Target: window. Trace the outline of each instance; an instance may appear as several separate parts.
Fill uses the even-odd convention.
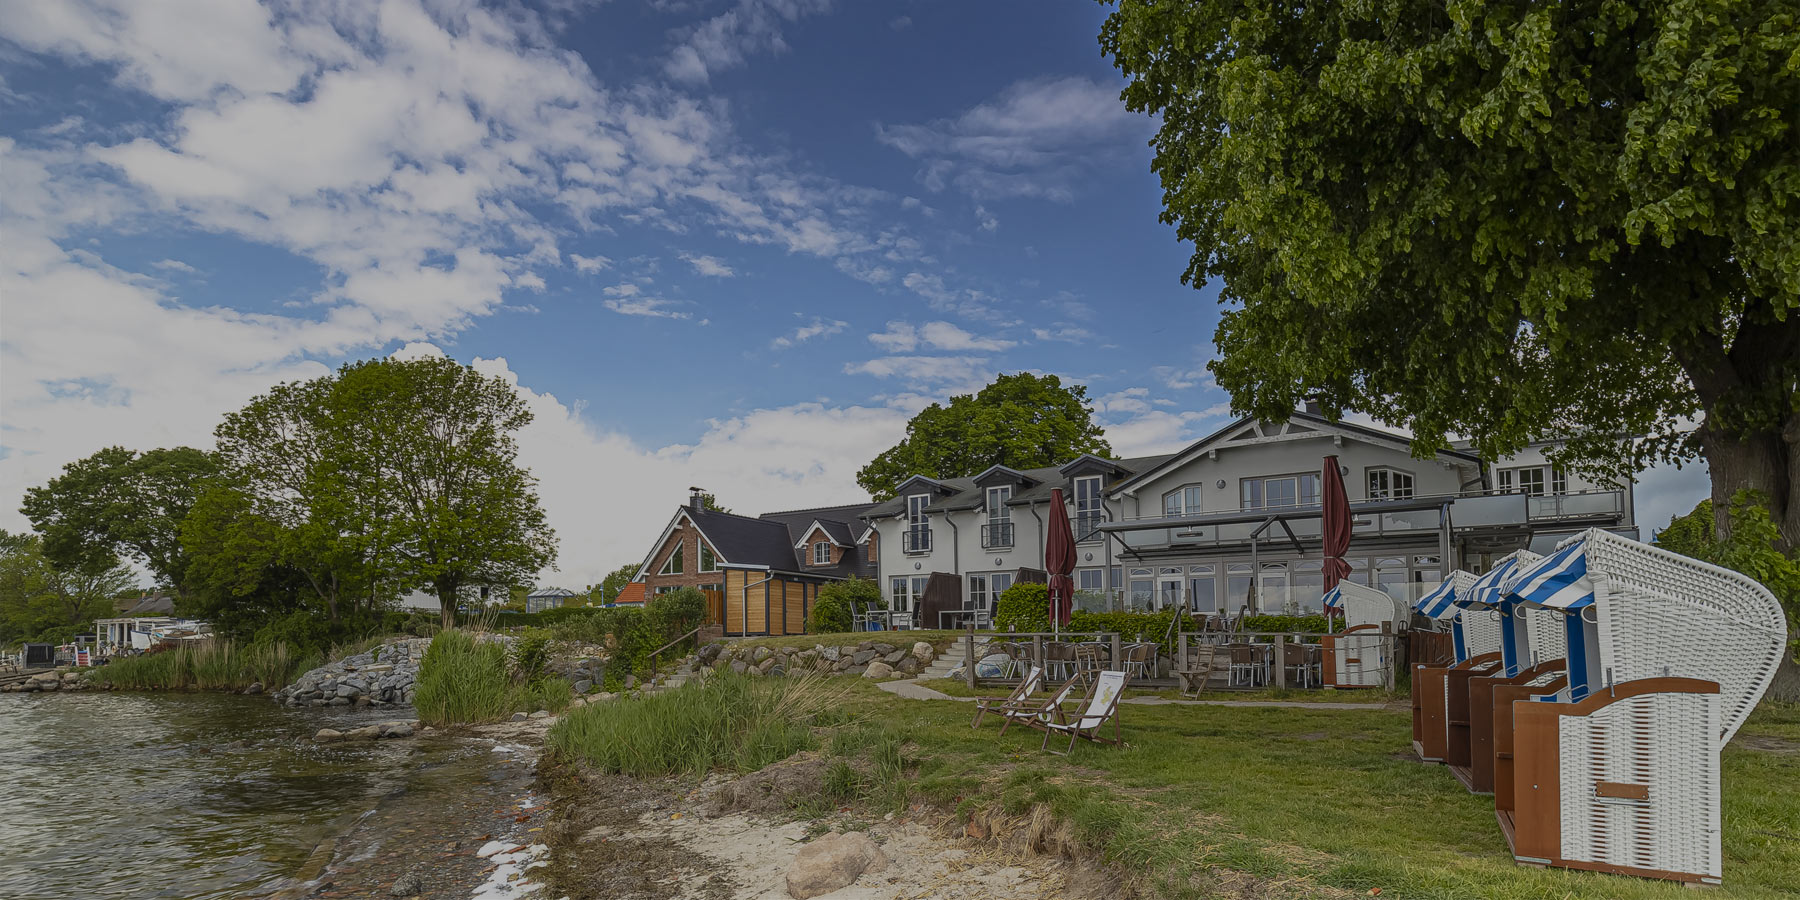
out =
[[[1371,500],[1411,499],[1414,495],[1414,478],[1410,473],[1390,468],[1369,468],[1367,472],[1367,497]]]
[[[683,574],[684,568],[683,556],[684,552],[684,545],[678,543],[660,571],[660,575],[676,575]]]
[[[1257,602],[1258,611],[1264,614],[1290,614],[1289,577],[1288,565],[1284,563],[1263,563],[1261,567],[1260,580],[1257,590],[1258,595]]]
[[[988,573],[969,575],[969,609],[976,609],[992,611],[999,598],[1013,583],[1013,573]]]
[[[911,612],[924,594],[929,578],[924,576],[909,577],[895,577],[891,579],[890,605],[893,612]]]
[[[1202,497],[1204,488],[1199,485],[1190,485],[1164,494],[1164,514],[1173,517],[1187,515],[1197,515],[1203,511]]]
[[[1077,570],[1076,575],[1077,590],[1087,592],[1094,592],[1098,593],[1104,591],[1104,570],[1100,568],[1085,568]]]
[[[1196,613],[1209,614],[1217,611],[1217,603],[1215,569],[1213,565],[1195,565],[1189,567],[1188,574],[1189,602],[1191,610]]]
[[[818,566],[830,565],[831,561],[831,545],[829,541],[817,541],[812,544],[812,564]]]
[[[1251,592],[1252,568],[1248,563],[1231,563],[1227,568],[1226,612],[1235,615],[1248,604]]]
[[[1320,560],[1298,560],[1294,565],[1293,583],[1291,595],[1298,614],[1316,614],[1322,612],[1323,581],[1322,564]]]
[[[907,553],[925,553],[930,551],[930,529],[928,516],[926,511],[930,500],[929,495],[912,495],[907,498],[907,507],[908,527],[904,537],[904,548]]]
[[[879,534],[871,535],[865,546],[865,560],[872,563],[879,561],[879,545],[880,541]]]
[[[714,584],[703,584],[698,587],[699,590],[707,592],[714,592],[723,593],[723,584]]]
[[[1134,568],[1130,570],[1130,578],[1128,584],[1127,609],[1134,611],[1148,611],[1154,601],[1154,582],[1152,578],[1152,570],[1148,568]]]
[[[1086,476],[1075,479],[1075,515],[1074,529],[1076,540],[1081,541],[1096,539],[1095,530],[1105,519],[1100,476]]]
[[[1517,492],[1535,496],[1567,493],[1567,481],[1565,473],[1551,466],[1534,466],[1498,470],[1498,488],[1503,493]]]
[[[1241,509],[1254,509],[1317,506],[1320,501],[1320,475],[1312,472],[1295,475],[1245,479],[1240,480]]]
[[[700,572],[714,572],[719,571],[716,555],[710,546],[703,539],[700,543]]]
[[[654,594],[660,595],[682,589],[678,586],[660,586],[655,589]]]
[[[989,608],[988,575],[973,574],[968,576],[969,584],[969,608],[976,609],[984,609]]]
[[[982,528],[982,547],[987,548],[1008,548],[1013,546],[1013,525],[1011,521],[1010,508],[1007,504],[1012,495],[1013,488],[1009,486],[999,486],[986,489],[986,509],[987,519]]]

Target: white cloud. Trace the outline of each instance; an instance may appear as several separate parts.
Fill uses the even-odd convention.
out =
[[[920,348],[948,351],[1001,351],[1017,345],[1015,341],[991,337],[979,337],[948,322],[935,321],[919,326],[900,321],[890,321],[883,332],[872,333],[868,337],[870,342],[890,351],[909,351]]]
[[[1055,327],[1051,329],[1037,328],[1033,330],[1034,337],[1040,341],[1049,341],[1073,343],[1085,343],[1094,340],[1096,336],[1091,330],[1065,323],[1055,323]]]
[[[781,28],[807,16],[822,12],[830,8],[830,0],[739,0],[733,7],[692,29],[670,54],[664,66],[665,73],[681,82],[704,84],[716,73],[744,65],[749,55],[759,52],[781,53],[788,49]]]
[[[611,267],[614,261],[609,258],[601,255],[589,257],[571,253],[569,258],[578,272],[582,274],[594,274]]]
[[[845,374],[863,374],[885,379],[893,378],[917,385],[934,385],[947,392],[977,390],[987,382],[992,373],[986,358],[965,356],[884,356],[883,357],[845,365]]]
[[[791,335],[778,337],[770,342],[771,349],[788,349],[817,337],[828,337],[843,332],[849,323],[837,320],[825,320],[815,316],[810,323],[799,328]]]
[[[997,218],[990,213],[982,206],[978,204],[975,208],[975,213],[980,229],[987,232],[993,232],[997,230],[999,226],[999,222]]]
[[[1209,389],[1215,386],[1211,373],[1202,366],[1194,367],[1159,366],[1151,368],[1152,374],[1171,390],[1184,390],[1198,386]]]
[[[153,263],[152,266],[156,268],[168,271],[180,272],[186,274],[194,274],[199,271],[193,266],[179,260],[171,259],[164,259]]]
[[[918,180],[933,192],[952,186],[976,198],[1034,197],[1069,203],[1083,174],[1120,156],[1135,144],[1133,137],[1150,132],[1148,120],[1125,109],[1118,84],[1105,84],[1077,76],[1028,79],[1014,83],[992,100],[979,104],[953,119],[942,119],[927,124],[877,125],[877,139],[922,163]]]
[[[703,276],[725,278],[733,277],[736,273],[730,266],[715,256],[684,254],[680,257],[689,263],[696,273]]]

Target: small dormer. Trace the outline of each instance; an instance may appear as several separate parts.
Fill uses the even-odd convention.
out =
[[[1029,487],[1037,485],[1039,481],[1017,470],[1001,465],[994,465],[973,478],[974,484],[984,489],[998,486],[1009,485],[1015,487],[1015,493]]]
[[[955,489],[933,478],[922,475],[913,475],[898,486],[895,492],[896,496],[905,497],[917,495],[927,495],[936,498],[956,493]]]
[[[1084,455],[1060,467],[1059,471],[1068,479],[1068,500],[1072,509],[1074,530],[1077,541],[1100,540],[1097,527],[1106,520],[1104,501],[1105,491],[1126,471],[1112,461],[1092,454]]]

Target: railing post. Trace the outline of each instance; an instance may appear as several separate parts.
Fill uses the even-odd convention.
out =
[[[1045,665],[1043,639],[1042,634],[1034,634],[1032,638],[1032,652],[1034,665],[1042,670]]]
[[[1187,671],[1191,668],[1188,661],[1188,634],[1184,631],[1178,633],[1178,644],[1179,648],[1176,666],[1177,672]],[[1177,677],[1185,679],[1185,675]]]
[[[974,639],[975,632],[974,625],[970,623],[966,634],[965,661],[965,677],[967,686],[972,689],[976,686]]]
[[[1276,683],[1278,688],[1285,689],[1287,684],[1285,661],[1285,650],[1288,640],[1288,634],[1282,634],[1277,636],[1277,641],[1274,648],[1274,662],[1276,669]]]
[[[1397,637],[1391,632],[1391,623],[1384,621],[1381,625],[1383,648],[1386,653],[1387,664],[1384,668],[1385,687],[1390,693],[1395,689],[1396,679],[1396,668],[1399,663],[1399,658]]]
[[[1111,661],[1115,671],[1124,671],[1121,659],[1121,639],[1119,633],[1113,633],[1111,641]]]

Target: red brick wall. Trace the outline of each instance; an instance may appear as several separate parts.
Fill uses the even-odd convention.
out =
[[[653,596],[660,587],[693,587],[722,584],[725,578],[722,571],[700,572],[700,539],[698,531],[691,524],[685,523],[672,532],[663,546],[658,549],[645,575],[646,595]],[[658,575],[677,545],[683,546],[683,573],[678,575]]]
[[[830,562],[822,566],[815,565],[813,561],[812,547],[815,542],[832,540],[822,529],[815,528],[807,537],[802,553],[806,568],[824,568],[837,565],[842,559],[846,552],[854,552],[854,547],[849,551],[834,543],[830,544]]]

